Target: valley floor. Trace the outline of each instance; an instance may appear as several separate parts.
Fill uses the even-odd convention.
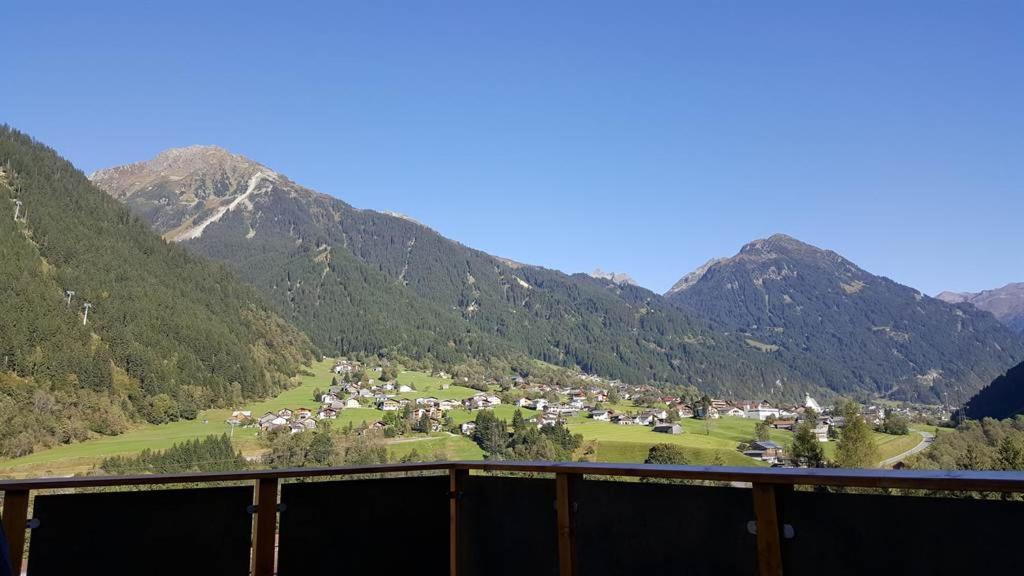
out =
[[[211,435],[229,434],[235,446],[248,458],[257,459],[264,451],[255,428],[231,428],[227,422],[231,409],[202,411],[197,419],[158,425],[142,424],[121,435],[100,437],[83,442],[42,450],[28,456],[0,461],[0,475],[7,477],[66,476],[88,472],[107,456],[135,454],[145,449],[158,450],[169,448],[175,443]],[[746,457],[736,450],[736,445],[753,437],[754,420],[730,417],[709,421],[686,419],[680,421],[685,433],[677,435],[660,434],[645,426],[623,426],[579,416],[568,419],[569,430],[582,435],[596,460],[606,462],[643,462],[651,445],[670,442],[683,447],[691,464],[715,464],[742,466],[765,466],[762,462]],[[442,432],[428,436],[420,434],[389,440],[387,444],[391,459],[401,458],[414,449],[423,456],[439,455],[449,460],[471,460],[483,458],[483,452],[469,437]],[[312,395],[315,389],[326,390],[331,383],[331,362],[325,361],[312,366],[312,375],[301,375],[299,384],[275,397],[244,406],[256,416],[283,408],[317,407]],[[476,390],[459,386],[441,387],[448,382],[423,373],[406,371],[399,375],[398,383],[414,385],[415,391],[398,395],[405,398],[432,396],[442,399],[461,399],[473,396]],[[881,459],[887,459],[912,449],[921,439],[919,435],[893,436],[875,433]],[[331,425],[336,427],[378,421],[384,413],[371,407],[342,410]],[[475,419],[475,411],[454,410],[449,413],[456,424]],[[493,410],[499,418],[510,420],[516,408],[510,405],[500,405]],[[791,432],[772,430],[771,439],[784,445],[790,442]],[[831,442],[825,445],[827,455],[833,455],[835,444]],[[524,417],[532,417],[532,410],[523,410]]]

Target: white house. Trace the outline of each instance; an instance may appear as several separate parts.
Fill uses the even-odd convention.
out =
[[[756,406],[752,406],[747,409],[743,415],[744,417],[753,419],[764,420],[770,416],[777,418],[780,416],[780,410],[767,404],[759,404]]]
[[[400,404],[393,400],[389,399],[385,399],[380,401],[377,406],[379,410],[386,411],[396,411],[400,408]]]
[[[405,384],[400,384],[398,388],[398,392],[401,393],[407,393],[412,391],[411,387]]]
[[[465,435],[472,435],[475,431],[476,427],[476,423],[472,421],[461,424],[460,429],[461,433]]]
[[[604,421],[610,421],[610,413],[606,410],[594,410],[590,412],[590,417],[595,420]]]
[[[346,408],[358,408],[361,406],[358,401],[355,397],[351,397],[345,401],[344,406]]]

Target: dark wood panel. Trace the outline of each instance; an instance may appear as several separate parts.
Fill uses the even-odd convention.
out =
[[[252,489],[244,487],[215,488],[82,494],[40,495],[34,501],[33,517],[39,525],[32,530],[29,551],[28,573],[34,576],[100,575],[105,576],[179,576],[183,574],[209,574],[245,576],[249,573],[251,528],[251,517],[247,509],[252,501]]]
[[[278,574],[284,576],[379,574],[412,574],[418,576],[449,576],[449,479],[447,475],[421,477],[282,484],[279,533]]]
[[[525,574],[536,576],[558,576],[559,571],[556,513],[556,480],[507,477],[470,476],[464,480],[461,501],[459,554],[460,560],[460,576],[521,576]]]
[[[757,573],[755,536],[748,532],[747,523],[754,518],[751,490],[658,483],[595,481],[581,481],[576,487],[576,544],[579,566],[578,573],[585,576],[606,576],[632,574],[752,575]]]
[[[780,497],[782,523],[792,526],[794,538],[782,541],[786,576],[889,574],[930,576],[980,574],[1021,574],[1024,563],[1017,554],[1021,539],[1020,524],[1024,516],[1024,502],[1009,501],[801,492],[791,492]]]

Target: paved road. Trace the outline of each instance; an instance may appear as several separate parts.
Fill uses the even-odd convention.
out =
[[[889,468],[911,456],[924,450],[931,445],[934,440],[934,434],[922,431],[913,431],[922,437],[921,442],[914,447],[907,451],[891,458],[882,461],[879,465],[880,468]]]

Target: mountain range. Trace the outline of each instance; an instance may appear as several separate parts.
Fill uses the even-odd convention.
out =
[[[975,293],[963,292],[953,292],[947,291],[939,294],[935,297],[949,303],[969,303],[977,308],[991,313],[999,320],[1019,333],[1024,334],[1024,283],[1012,283],[1000,288]]]
[[[630,284],[583,274],[570,275],[493,256],[460,244],[407,217],[353,207],[333,197],[304,188],[267,167],[213,146],[168,150],[151,160],[93,173],[92,180],[153,225],[156,231],[191,251],[228,264],[328,353],[393,350],[412,356],[444,361],[518,354],[611,377],[697,386],[713,393],[762,397],[816,390],[814,383],[733,337],[712,332],[706,322],[665,301],[660,295]]]
[[[99,171],[90,179],[145,220],[161,235],[195,253],[227,264],[327,353],[391,350],[441,362],[518,354],[615,378],[695,386],[709,393],[750,398],[795,398],[806,391],[935,401],[951,390],[976,391],[1024,357],[1024,342],[990,314],[965,303],[947,303],[863,270],[837,254],[780,235],[748,244],[735,257],[713,260],[683,278],[664,296],[635,285],[628,276],[601,272],[572,275],[493,256],[446,238],[420,223],[398,214],[357,209],[334,197],[305,188],[265,166],[219,148],[206,146],[167,150],[151,160]]]

